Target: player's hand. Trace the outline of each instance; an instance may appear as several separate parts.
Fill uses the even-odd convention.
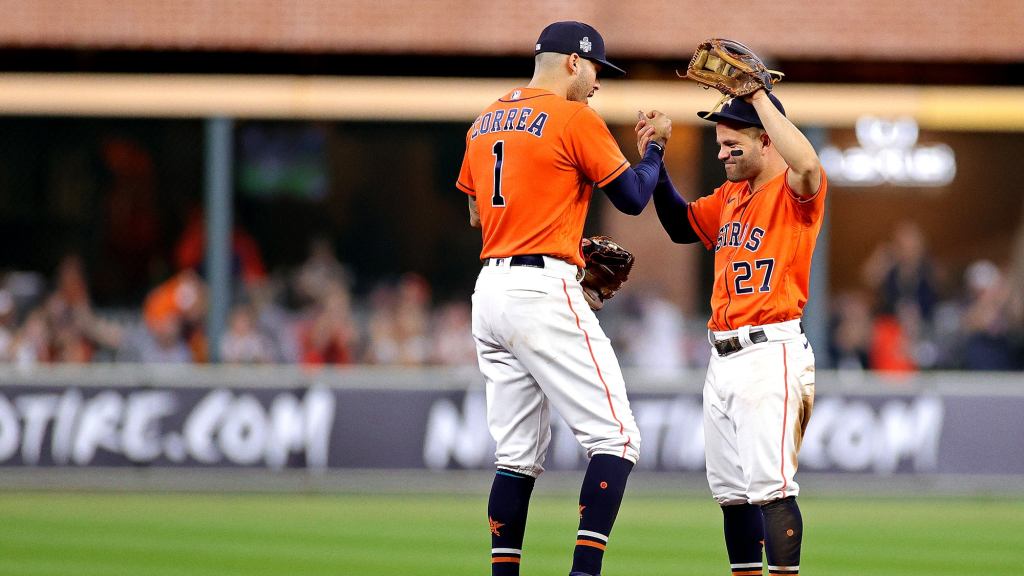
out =
[[[638,120],[635,130],[637,137],[638,152],[643,156],[649,142],[653,141],[663,146],[666,145],[671,136],[671,119],[666,115],[656,110],[645,113],[643,112],[638,112]]]
[[[651,126],[645,113],[641,111],[637,112],[638,121],[635,127],[635,131],[637,139],[637,146],[638,152],[641,158],[645,155],[646,147],[654,133],[654,127]]]
[[[760,88],[749,94],[742,96],[741,99],[748,103],[753,105],[755,99],[761,98],[768,99],[767,92],[762,88]]]

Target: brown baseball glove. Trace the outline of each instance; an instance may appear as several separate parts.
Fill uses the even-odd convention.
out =
[[[607,236],[595,236],[582,239],[581,248],[585,263],[585,274],[581,282],[585,298],[592,310],[599,310],[604,306],[604,301],[613,297],[627,279],[634,262],[634,255]]]
[[[727,99],[745,96],[763,88],[767,92],[771,91],[775,84],[781,81],[784,74],[767,68],[762,61],[751,49],[739,42],[727,39],[711,38],[699,44],[687,68],[685,75],[676,74],[696,81],[706,89],[713,88],[724,94],[719,106]]]

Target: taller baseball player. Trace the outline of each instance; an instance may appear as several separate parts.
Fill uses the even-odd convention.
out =
[[[734,99],[717,113],[700,112],[699,117],[716,122],[716,139],[728,181],[711,194],[688,204],[676,191],[664,169],[653,198],[661,223],[675,243],[701,243],[715,254],[712,312],[708,325],[712,351],[703,392],[707,477],[714,497],[723,509],[726,546],[734,576],[762,575],[762,541],[770,574],[799,574],[803,522],[796,499],[800,488],[794,479],[801,440],[814,402],[814,354],[803,332],[801,314],[807,300],[812,253],[824,216],[827,180],[813,146],[786,117],[782,102],[762,89],[750,95]],[[645,120],[636,124],[641,143],[644,139]]]
[[[570,574],[598,576],[629,473],[638,457],[640,440],[615,354],[585,298],[580,284],[582,231],[594,187],[601,187],[618,210],[638,215],[648,203],[658,179],[664,146],[672,128],[667,116],[656,114],[650,119],[651,141],[635,169],[631,168],[602,119],[586,103],[600,87],[599,75],[624,72],[607,61],[603,38],[592,26],[577,22],[557,22],[544,29],[536,43],[534,75],[528,86],[513,89],[485,109],[466,132],[466,152],[456,186],[469,196],[470,224],[482,228],[481,269],[472,299],[472,330],[486,387],[489,429],[497,444],[495,473],[488,505],[493,575],[518,575],[529,501],[536,478],[541,473],[551,436],[549,421],[552,407],[560,413],[590,458],[579,499],[579,524]]]

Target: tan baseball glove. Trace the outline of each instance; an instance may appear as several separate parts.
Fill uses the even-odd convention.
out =
[[[687,68],[685,75],[677,73],[680,77],[685,77],[701,84],[705,89],[714,88],[723,94],[723,98],[712,112],[728,99],[745,96],[763,88],[768,93],[783,77],[784,73],[768,69],[760,58],[751,49],[739,42],[727,39],[711,38],[699,44]]]

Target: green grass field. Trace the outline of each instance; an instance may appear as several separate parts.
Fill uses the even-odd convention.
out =
[[[0,575],[262,576],[307,574],[352,576],[403,575],[489,575],[489,539],[485,514],[486,496],[288,495],[104,494],[87,493],[0,493]],[[808,499],[801,500],[805,521],[803,573],[816,576],[955,575],[1016,575],[1024,562],[1024,501],[952,499],[870,500]],[[720,512],[710,499],[628,494],[613,535],[604,568],[604,576],[723,575],[729,574],[721,537]],[[536,496],[532,504],[522,572],[523,576],[566,575],[578,516],[574,496]]]

